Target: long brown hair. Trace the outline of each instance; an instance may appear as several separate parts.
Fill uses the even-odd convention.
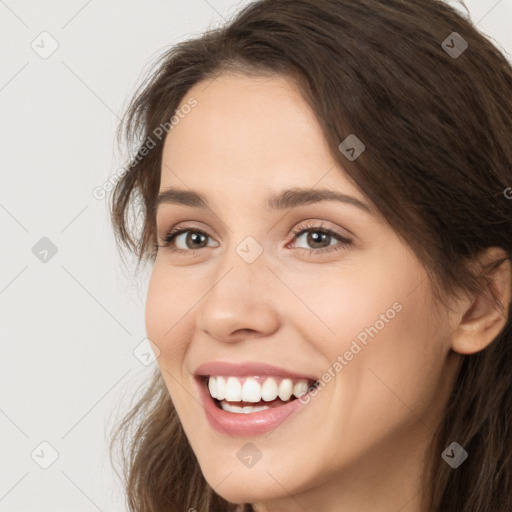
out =
[[[118,243],[136,254],[139,264],[155,258],[155,200],[159,187],[163,137],[155,136],[162,125],[170,130],[170,122],[192,86],[203,80],[212,80],[224,71],[236,71],[250,75],[277,74],[293,79],[318,119],[333,157],[413,251],[424,266],[440,300],[461,289],[479,293],[490,288],[489,272],[506,261],[506,257],[477,272],[468,264],[487,247],[502,247],[510,259],[512,248],[512,144],[512,66],[492,42],[450,6],[438,0],[263,0],[246,5],[227,25],[207,31],[199,37],[175,45],[163,54],[135,94],[119,131],[136,151],[111,195],[111,215]],[[425,475],[432,491],[424,508],[434,512],[510,512],[512,508],[512,331],[510,315],[504,328],[487,348],[475,354],[465,355],[443,419],[434,436]],[[112,433],[111,456],[119,442],[129,511],[145,512],[184,511],[192,508],[200,512],[233,510],[232,506],[214,492],[203,477],[158,369],[138,402]],[[442,460],[441,451],[455,440],[469,453],[469,457],[456,471]],[[357,160],[349,161],[337,147],[352,132],[367,145]],[[496,305],[508,314],[509,305]]]

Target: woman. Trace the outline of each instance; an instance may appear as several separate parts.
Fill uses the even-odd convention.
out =
[[[124,465],[128,503],[131,511],[302,511],[503,512],[512,510],[511,452],[512,374],[511,284],[512,182],[512,68],[504,56],[471,24],[442,2],[418,0],[261,0],[246,7],[229,24],[171,48],[134,97],[126,116],[125,133],[137,151],[111,197],[113,224],[119,241],[152,266],[146,305],[146,332],[157,350],[158,369],[144,396],[118,427],[113,439],[125,443]]]

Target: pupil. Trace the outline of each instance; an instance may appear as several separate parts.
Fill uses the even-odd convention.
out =
[[[324,243],[326,239],[330,238],[330,235],[326,233],[314,232],[310,232],[308,236],[308,242],[311,246],[316,247],[318,247],[314,244],[321,244],[318,246],[322,247],[324,247],[327,245],[320,243],[323,241]],[[328,247],[329,243],[327,243]]]
[[[192,241],[193,241],[192,246],[196,241],[200,242],[202,240],[200,240],[201,238],[206,239],[206,238],[203,234],[197,233],[193,233],[193,232],[189,234],[187,238]],[[196,246],[197,248],[197,245]]]

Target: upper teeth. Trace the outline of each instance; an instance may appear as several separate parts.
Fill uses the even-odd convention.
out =
[[[208,388],[211,396],[219,400],[226,400],[232,402],[240,401],[249,402],[270,401],[275,400],[278,396],[283,401],[289,400],[292,395],[298,398],[307,392],[308,388],[308,379],[302,379],[294,381],[289,378],[282,379],[279,384],[275,377],[268,377],[263,380],[261,384],[255,378],[249,377],[242,383],[239,378],[235,377],[210,376],[208,382]]]

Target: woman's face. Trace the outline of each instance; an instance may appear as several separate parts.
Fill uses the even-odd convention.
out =
[[[159,348],[158,364],[189,441],[207,481],[220,495],[233,502],[281,503],[314,510],[315,504],[332,502],[335,510],[365,495],[365,503],[382,502],[383,495],[403,506],[417,491],[422,459],[455,374],[454,354],[450,352],[450,316],[437,310],[425,271],[411,251],[382,219],[330,154],[315,116],[291,83],[281,77],[257,78],[226,74],[211,82],[201,82],[188,92],[182,106],[192,97],[198,102],[170,131],[164,146],[160,191],[165,194],[157,205],[157,231],[160,244],[148,290],[146,317],[147,335]],[[286,399],[292,391],[300,395],[315,380],[319,384],[299,399]],[[165,243],[166,236],[174,228],[189,230]],[[215,401],[207,390],[208,375],[213,393],[221,399]],[[202,195],[209,207],[192,198],[193,194]],[[363,140],[367,151],[373,141]],[[321,199],[326,191],[333,197]]]

